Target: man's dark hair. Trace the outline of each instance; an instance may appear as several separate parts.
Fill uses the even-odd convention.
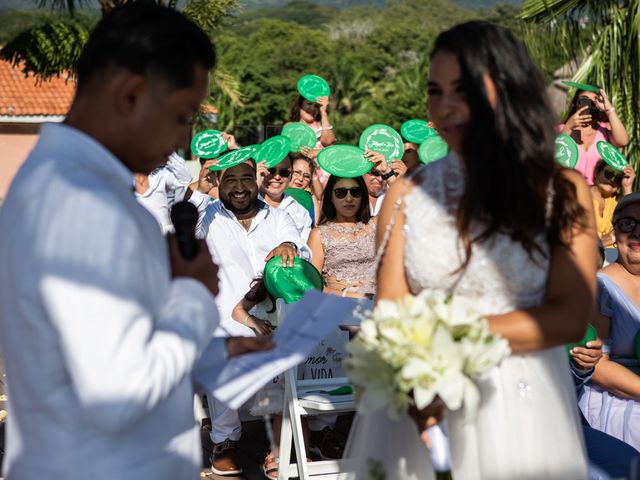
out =
[[[146,1],[129,2],[113,10],[100,21],[91,34],[79,59],[77,68],[78,90],[82,90],[95,74],[110,66],[120,67],[141,75],[156,74],[166,79],[174,88],[186,88],[194,83],[194,66],[199,65],[208,70],[215,66],[216,56],[214,48],[209,38],[199,27],[176,10]]]

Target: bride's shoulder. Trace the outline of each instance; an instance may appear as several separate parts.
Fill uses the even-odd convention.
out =
[[[396,205],[405,204],[405,211],[407,206],[421,206],[434,201],[441,204],[444,199],[447,187],[456,175],[457,161],[451,154],[444,158],[435,162],[421,166],[410,174],[402,177],[392,184],[386,194],[381,213],[378,223],[385,224],[386,219],[392,216],[392,211],[396,209]]]
[[[396,182],[393,186],[398,190],[402,190],[405,196],[424,196],[440,201],[444,195],[445,191],[451,190],[452,185],[456,189],[461,185],[462,177],[459,162],[455,154],[451,153],[438,161],[422,165],[404,179],[404,187],[396,186],[400,182]]]

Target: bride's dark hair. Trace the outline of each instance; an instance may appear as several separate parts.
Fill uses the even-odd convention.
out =
[[[555,119],[547,99],[544,80],[523,46],[507,29],[482,21],[471,21],[454,27],[438,36],[431,54],[432,59],[439,52],[444,51],[456,56],[460,66],[462,86],[471,114],[471,120],[463,136],[462,153],[466,183],[457,214],[457,228],[466,250],[465,267],[470,259],[472,243],[487,239],[497,233],[506,233],[521,244],[530,255],[535,251],[544,252],[538,236],[546,230],[547,241],[551,246],[568,245],[574,224],[584,225],[584,210],[578,202],[575,186],[561,173],[562,168],[554,160]],[[484,77],[487,72],[495,86],[498,101],[494,109],[491,105],[485,88]],[[551,216],[546,227],[547,198],[553,198]],[[470,232],[472,223],[482,224],[482,230],[472,238]]]

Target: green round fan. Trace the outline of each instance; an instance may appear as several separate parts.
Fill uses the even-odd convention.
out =
[[[268,261],[264,268],[263,281],[268,292],[276,298],[282,298],[288,304],[293,303],[301,299],[308,290],[315,289],[322,291],[324,284],[321,274],[312,264],[298,257],[294,258],[294,266],[285,268],[282,264],[282,256],[277,256]]]

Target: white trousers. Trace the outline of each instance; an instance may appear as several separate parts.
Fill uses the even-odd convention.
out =
[[[212,395],[208,395],[209,406],[212,425],[212,430],[210,436],[214,443],[220,443],[228,439],[235,441],[239,440],[241,436],[241,423],[237,410],[230,409],[223,403],[215,399]]]

